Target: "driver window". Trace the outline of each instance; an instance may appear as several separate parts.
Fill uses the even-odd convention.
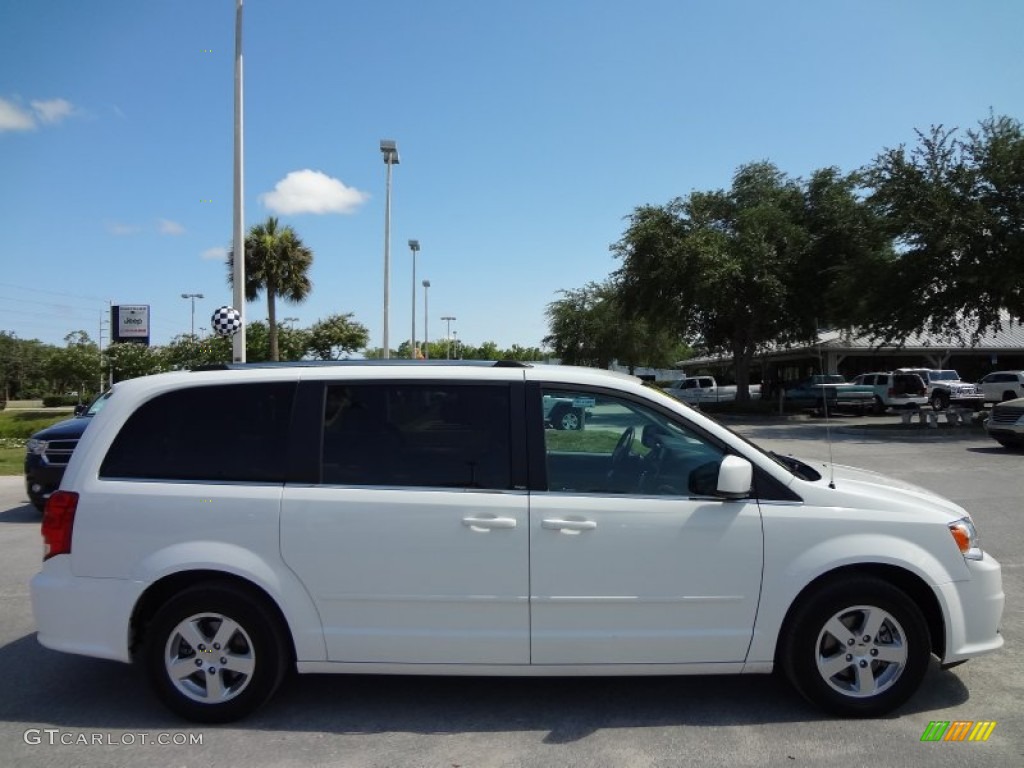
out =
[[[646,406],[624,399],[585,392],[553,389],[543,390],[543,406],[547,476],[549,491],[577,493],[626,494],[682,496],[708,495],[714,490],[723,452],[679,423]]]

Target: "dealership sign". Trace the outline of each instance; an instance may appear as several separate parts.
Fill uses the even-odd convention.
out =
[[[111,322],[113,342],[134,342],[148,345],[150,338],[150,305],[118,305],[111,308],[112,313]]]

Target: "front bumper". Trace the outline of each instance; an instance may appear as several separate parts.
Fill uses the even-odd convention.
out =
[[[1002,585],[1000,564],[990,555],[986,553],[981,561],[966,560],[971,575],[968,580],[943,584],[937,588],[946,606],[946,646],[942,662],[945,666],[997,650],[1003,646],[1004,639],[1001,633],[1001,622],[1005,599]]]
[[[30,498],[34,502],[38,501],[44,503],[51,493],[58,489],[66,468],[65,465],[56,466],[48,464],[38,457],[33,455],[27,455],[24,464],[24,470],[26,490]]]

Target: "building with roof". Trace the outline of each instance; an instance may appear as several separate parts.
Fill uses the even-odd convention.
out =
[[[999,331],[992,329],[972,340],[972,329],[966,328],[959,336],[924,333],[911,334],[899,343],[882,343],[865,333],[854,330],[822,330],[814,343],[770,346],[757,355],[752,368],[751,382],[789,382],[799,380],[813,373],[841,373],[849,378],[861,373],[892,370],[903,367],[956,369],[965,380],[976,380],[987,373],[997,370],[1024,370],[1024,325],[1004,314]],[[733,366],[731,356],[717,355],[690,359],[680,363],[689,375],[704,372],[727,376]]]

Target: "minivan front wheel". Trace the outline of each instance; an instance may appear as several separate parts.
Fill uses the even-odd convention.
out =
[[[158,610],[147,632],[145,659],[153,689],[167,707],[188,720],[207,723],[227,722],[247,715],[268,700],[281,683],[287,668],[285,645],[277,622],[258,600],[232,584],[196,585],[175,596]]]
[[[927,669],[930,652],[930,637],[924,616],[914,601],[900,589],[874,577],[857,577],[823,586],[798,608],[787,626],[782,646],[782,665],[789,679],[803,696],[821,708],[839,715],[866,717],[882,715],[905,702],[918,688]]]

